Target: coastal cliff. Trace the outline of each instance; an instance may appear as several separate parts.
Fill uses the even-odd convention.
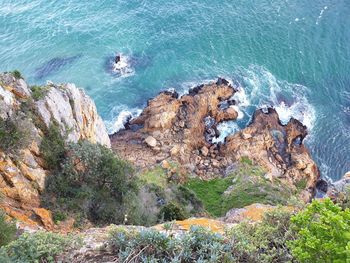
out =
[[[227,221],[236,221],[229,216],[245,206],[264,207],[256,203],[261,202],[267,205],[286,204],[288,199],[293,195],[307,203],[314,196],[316,183],[319,177],[319,171],[302,141],[307,134],[306,127],[296,120],[292,118],[287,125],[282,125],[275,109],[257,110],[250,124],[240,131],[228,136],[223,142],[217,142],[219,132],[217,128],[220,123],[237,120],[238,109],[233,97],[238,89],[223,79],[191,89],[189,93],[180,97],[176,92],[162,92],[156,97],[150,100],[140,116],[130,120],[125,124],[126,128],[108,137],[104,124],[98,115],[93,101],[81,90],[71,84],[57,85],[50,83],[45,86],[28,86],[22,78],[9,73],[0,74],[1,121],[4,129],[3,142],[9,140],[10,145],[2,144],[0,168],[2,181],[0,187],[3,197],[1,206],[10,216],[30,225],[41,225],[48,229],[54,228],[51,211],[44,209],[41,203],[41,196],[45,189],[47,178],[52,172],[42,151],[42,141],[48,137],[49,129],[56,126],[66,142],[75,142],[85,140],[111,148],[120,157],[130,162],[136,169],[136,177],[149,183],[161,185],[166,194],[167,182],[178,182],[200,196],[198,189],[193,189],[193,183],[199,187],[205,187],[206,182],[211,183],[213,179],[225,182],[221,198],[234,200],[213,208],[206,207],[206,201],[193,199],[190,206],[197,207],[196,202],[204,202],[204,207],[211,215],[222,216],[226,214]],[[159,202],[172,203],[172,197],[164,199],[157,194],[147,204],[154,203],[153,208],[159,214]],[[79,172],[86,167],[73,160],[74,168],[72,172]],[[192,215],[204,213],[199,207]],[[243,195],[247,195],[243,201],[234,202]],[[15,129],[5,130],[15,122]],[[149,175],[155,177],[149,182]],[[10,136],[18,134],[21,138]],[[165,182],[158,184],[159,179]],[[13,145],[19,146],[13,150]]]
[[[50,172],[44,160],[40,147],[42,141],[51,125],[56,125],[66,141],[75,142],[84,139],[110,147],[110,141],[104,123],[98,114],[94,103],[83,91],[72,84],[56,85],[51,83],[43,87],[34,86],[30,87],[21,77],[10,73],[0,74],[0,116],[2,129],[0,155],[0,191],[2,195],[1,208],[5,210],[8,215],[30,225],[43,225],[48,228],[52,228],[51,213],[42,207],[40,203],[40,195],[44,191],[46,178]]]

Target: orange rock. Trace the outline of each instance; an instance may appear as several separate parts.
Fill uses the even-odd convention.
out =
[[[54,224],[52,218],[52,213],[49,211],[43,208],[34,208],[33,210],[36,215],[39,216],[40,219],[42,223],[46,229],[51,230],[54,228]]]

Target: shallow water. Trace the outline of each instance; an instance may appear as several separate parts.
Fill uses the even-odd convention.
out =
[[[324,176],[338,180],[350,167],[350,0],[235,0],[199,0],[195,1],[175,0],[171,1],[159,0],[102,0],[98,1],[60,0],[53,1],[35,0],[0,0],[0,71],[19,69],[31,83],[44,83],[48,80],[59,82],[73,82],[84,88],[95,101],[99,112],[112,132],[120,125],[128,110],[137,114],[149,98],[156,95],[161,89],[174,88],[181,92],[196,84],[222,76],[239,82],[243,89],[238,95],[241,102],[240,108],[242,115],[236,126],[222,128],[233,131],[245,126],[257,106],[272,105],[277,108],[283,121],[287,121],[293,115],[309,127],[310,134],[307,139],[307,143]],[[117,51],[126,54],[132,61],[133,73],[121,77],[108,71],[108,62]]]

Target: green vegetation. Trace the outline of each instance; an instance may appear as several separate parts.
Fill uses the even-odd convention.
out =
[[[227,178],[222,178],[214,179],[206,181],[199,179],[192,179],[185,185],[188,189],[192,190],[195,194],[203,203],[204,207],[211,215],[218,216],[222,216],[222,209],[223,195],[226,190],[232,183],[232,177]]]
[[[86,141],[82,141],[76,144],[71,144],[67,146],[62,160],[60,168],[48,178],[46,189],[43,199],[48,208],[54,211],[54,215],[57,220],[62,219],[63,214],[71,214],[75,215],[83,221],[86,219],[96,224],[123,223],[126,214],[128,214],[130,219],[129,223],[133,223],[133,218],[134,205],[136,202],[137,187],[135,179],[131,176],[133,171],[130,165],[116,157],[112,151],[100,145],[93,144]]]
[[[164,169],[162,167],[158,166],[155,167],[155,168],[147,170],[141,174],[140,173],[140,178],[146,182],[144,183],[151,184],[152,184],[161,188],[165,188],[166,187],[168,183],[167,180],[167,176]]]
[[[60,129],[57,123],[53,122],[50,126],[45,132],[45,136],[44,136],[40,145],[40,151],[46,163],[47,167],[51,170],[58,170],[60,166],[64,156],[65,150],[65,143],[64,138],[61,134]]]
[[[197,198],[202,201],[205,209],[213,216],[222,216],[229,210],[233,208],[240,208],[254,203],[273,204],[286,204],[291,196],[293,194],[289,188],[278,181],[277,180],[273,183],[264,177],[264,171],[260,168],[256,166],[247,158],[242,158],[240,165],[229,177],[212,179],[207,181],[198,179],[198,178],[189,180],[185,186],[196,194]]]
[[[0,149],[4,151],[9,154],[17,155],[21,149],[26,148],[30,144],[32,139],[31,132],[31,126],[29,122],[24,116],[15,114],[13,116],[9,117],[5,120],[0,117]]]
[[[121,228],[114,229],[110,234],[110,243],[114,251],[117,255],[118,262],[204,262],[232,262],[232,258],[229,252],[229,247],[225,244],[225,240],[221,235],[213,233],[203,228],[197,227],[193,227],[189,232],[177,237],[163,233],[151,229],[142,231],[132,231]]]
[[[286,243],[293,238],[293,233],[289,231],[291,213],[283,209],[276,209],[265,214],[263,220],[260,222],[255,224],[251,224],[243,222],[232,228],[229,232],[229,236],[231,239],[232,252],[235,258],[235,262],[265,263],[276,262],[292,262],[293,258],[290,251],[287,247]]]
[[[302,178],[302,179],[297,182],[296,181],[296,186],[299,191],[305,190],[307,185],[308,179],[306,178]]]
[[[119,262],[163,262],[241,262],[260,263],[283,262],[292,262],[293,259],[289,250],[286,246],[286,242],[293,237],[288,230],[289,224],[290,214],[284,210],[278,210],[267,213],[262,222],[255,224],[240,223],[222,235],[212,232],[204,228],[194,226],[187,232],[177,235],[173,235],[170,231],[175,223],[167,226],[167,233],[162,233],[152,229],[138,231],[117,227],[110,232],[110,244],[112,249],[117,255]]]
[[[35,101],[43,99],[46,95],[48,91],[48,88],[46,87],[34,85],[30,87],[32,92],[32,97]]]
[[[335,263],[350,262],[350,210],[348,209],[342,210],[340,206],[334,204],[329,198],[322,201],[315,200],[303,210],[291,218],[291,229],[296,232],[296,239],[289,242],[289,245],[295,258],[300,262],[310,263],[317,262],[331,262]]]
[[[15,223],[11,222],[6,220],[6,216],[4,212],[0,210],[0,247],[1,247],[8,244],[10,242],[15,239],[16,231],[16,227]]]
[[[72,238],[66,237],[55,233],[45,232],[40,231],[35,233],[26,233],[22,234],[19,238],[13,241],[6,246],[1,248],[0,253],[0,258],[1,262],[8,263],[19,263],[26,262],[30,263],[43,262],[56,262],[55,256],[63,252],[68,246],[72,246]]]
[[[177,204],[176,203],[170,202],[162,207],[160,211],[159,215],[163,221],[183,220],[187,218],[186,214],[183,208]]]
[[[22,75],[21,75],[20,71],[16,70],[14,70],[11,72],[13,76],[17,79],[23,79]]]

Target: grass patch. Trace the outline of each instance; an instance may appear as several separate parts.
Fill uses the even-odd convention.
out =
[[[308,180],[306,179],[308,178],[303,178],[297,182],[295,183],[297,184],[295,184],[298,190],[301,191],[305,190],[307,185]]]
[[[214,179],[206,181],[199,179],[191,179],[185,186],[196,194],[197,198],[201,200],[205,208],[211,215],[216,216],[220,216],[222,213],[222,203],[223,199],[222,198],[223,194],[226,190],[232,183],[232,177],[228,178],[221,179]]]
[[[272,204],[270,205],[282,204],[286,204],[293,192],[286,186],[277,180],[273,183],[264,178],[264,172],[260,167],[252,165],[252,162],[248,159],[243,159],[236,170],[228,178],[219,178],[205,181],[197,178],[189,180],[184,186],[194,192],[196,196],[203,204],[207,212],[213,216],[222,216],[229,210],[233,208],[240,208],[255,203]]]
[[[140,179],[144,180],[147,184],[152,184],[157,186],[161,188],[166,188],[167,184],[167,176],[165,171],[162,167],[158,166],[154,168],[146,171],[142,173],[139,175]]]

